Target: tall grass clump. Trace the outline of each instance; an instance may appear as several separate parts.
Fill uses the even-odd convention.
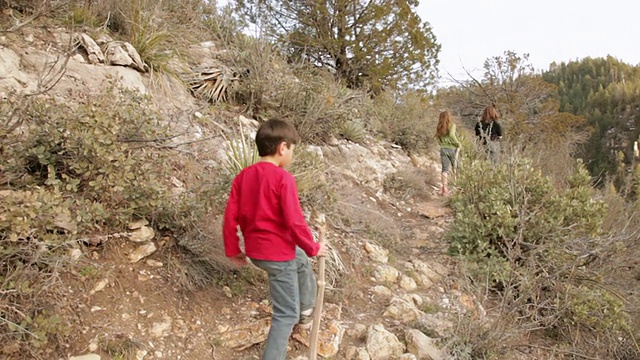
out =
[[[168,76],[172,79],[178,79],[177,70],[171,64],[170,60],[174,57],[183,55],[189,37],[187,31],[183,28],[184,24],[178,24],[175,17],[187,11],[180,7],[172,6],[170,1],[131,0],[109,0],[98,2],[89,2],[83,5],[82,9],[89,9],[89,14],[94,16],[85,15],[93,22],[100,22],[112,34],[121,39],[130,43],[136,50],[145,66],[152,76]],[[197,13],[202,13],[200,8],[194,8]],[[74,14],[81,12],[74,9]],[[162,80],[155,78],[156,82]]]
[[[295,150],[294,160],[288,170],[293,174],[296,180],[301,204],[306,209],[313,209],[325,213],[331,213],[336,202],[336,187],[327,179],[329,169],[327,164],[322,156],[312,148],[302,145]]]

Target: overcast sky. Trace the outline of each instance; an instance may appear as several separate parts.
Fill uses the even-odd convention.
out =
[[[422,19],[430,23],[438,41],[442,46],[440,57],[440,74],[446,78],[448,73],[459,79],[465,78],[463,66],[477,76],[482,76],[482,64],[486,58],[501,55],[507,50],[512,50],[519,54],[530,53],[529,62],[538,70],[546,70],[551,62],[565,62],[585,57],[605,57],[609,55],[633,65],[640,64],[640,2],[633,0],[541,0],[533,1],[511,0],[421,0],[417,10]]]

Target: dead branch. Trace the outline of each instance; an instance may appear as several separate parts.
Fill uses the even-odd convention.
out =
[[[186,132],[182,132],[182,133],[162,138],[145,139],[141,138],[122,138],[118,139],[119,142],[126,143],[144,143],[155,142],[153,143],[160,142],[165,142],[186,134]]]
[[[32,93],[26,94],[26,96],[36,96],[41,95],[49,91],[55,87],[66,73],[68,63],[72,55],[77,49],[77,45],[74,45],[73,39],[74,37],[72,32],[68,42],[67,49],[63,54],[58,54],[53,62],[45,62],[42,69],[39,74],[37,82],[37,90]],[[46,52],[49,53],[51,47],[49,47]]]

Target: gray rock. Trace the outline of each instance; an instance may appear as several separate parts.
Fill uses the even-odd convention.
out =
[[[95,354],[85,354],[87,355],[73,356],[68,359],[70,360],[101,360],[101,358],[99,355]]]
[[[369,326],[366,344],[366,349],[370,356],[371,360],[386,360],[401,356],[404,353],[405,345],[401,343],[395,335],[384,328],[384,326],[380,324]]]

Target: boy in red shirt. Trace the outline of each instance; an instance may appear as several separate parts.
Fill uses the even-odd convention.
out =
[[[242,170],[234,179],[224,216],[223,235],[226,256],[237,266],[246,265],[248,256],[253,264],[267,272],[273,310],[272,321],[262,360],[285,360],[289,336],[297,323],[309,326],[316,299],[317,285],[308,257],[323,256],[327,253],[323,246],[315,241],[302,213],[295,178],[283,168],[291,163],[294,149],[299,139],[294,127],[285,121],[273,119],[263,123],[258,130],[255,139],[261,161]],[[246,254],[240,249],[237,225],[242,230]]]

